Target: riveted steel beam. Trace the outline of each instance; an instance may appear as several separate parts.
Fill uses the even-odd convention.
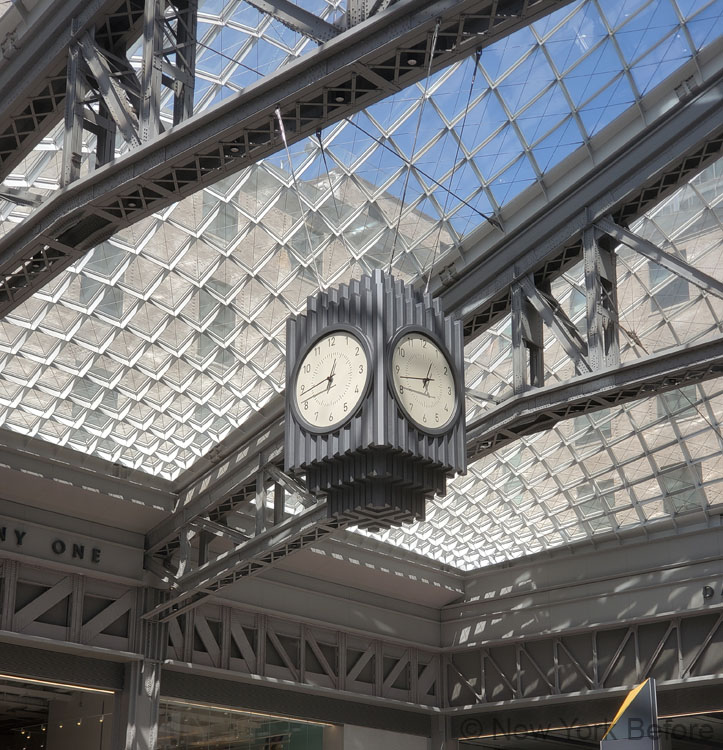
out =
[[[723,338],[691,346],[681,346],[622,365],[618,368],[603,370],[576,377],[565,382],[532,391],[504,402],[470,424],[467,429],[467,449],[469,462],[483,457],[522,437],[546,430],[563,420],[605,409],[691,384],[700,383],[723,375]]]
[[[289,28],[306,36],[320,43],[330,40],[339,34],[342,30],[311,12],[288,0],[247,0],[248,3],[262,12],[270,15]]]
[[[596,228],[623,244],[631,248],[650,260],[684,279],[705,292],[723,299],[723,283],[670,252],[663,250],[650,241],[619,225],[609,217],[603,217],[596,222]]]
[[[39,263],[38,230],[85,253],[114,233],[283,147],[276,110],[280,111],[287,142],[295,142],[423,78],[430,66],[433,72],[468,55],[565,4],[567,0],[533,0],[521,4],[515,0],[401,0],[384,12],[345,32],[319,48],[262,79],[215,108],[172,129],[61,192],[0,241],[0,315],[10,311],[72,262],[70,258],[56,258],[52,264]],[[26,261],[38,258],[31,276],[18,277],[14,271]],[[432,51],[433,29],[438,25],[439,31]],[[152,87],[144,90],[144,98],[153,95]]]

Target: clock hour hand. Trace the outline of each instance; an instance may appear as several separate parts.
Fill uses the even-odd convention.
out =
[[[432,364],[430,363],[426,376],[423,380],[423,386],[424,390],[428,393],[428,389],[429,383],[431,380],[430,376],[432,367]]]

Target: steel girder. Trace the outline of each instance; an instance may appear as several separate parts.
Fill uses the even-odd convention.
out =
[[[117,231],[284,147],[278,118],[282,118],[287,142],[295,142],[423,78],[429,68],[433,41],[436,37],[431,69],[435,72],[571,1],[561,0],[401,0],[383,12],[341,34],[319,48],[261,80],[211,110],[176,127],[63,190],[0,241],[0,315],[8,312],[82,255]]]
[[[181,575],[173,577],[170,597],[145,613],[144,619],[165,621],[175,618],[180,614],[196,607],[209,596],[241,579],[257,574],[292,553],[318,542],[323,538],[347,526],[349,521],[328,517],[326,503],[322,501],[300,515],[292,517],[242,543],[211,561]],[[183,552],[189,557],[191,552],[189,548]]]
[[[720,605],[711,605],[691,612],[658,615],[552,633],[439,648],[418,643],[411,632],[407,638],[384,637],[363,628],[327,626],[305,619],[275,615],[230,601],[208,603],[169,622],[168,626],[151,626],[138,615],[161,595],[156,591],[6,559],[0,562],[3,607],[0,625],[6,635],[35,646],[38,638],[51,639],[65,648],[97,650],[143,656],[139,663],[181,665],[199,672],[214,668],[217,677],[232,676],[253,679],[257,683],[279,681],[307,690],[335,690],[348,699],[367,698],[399,701],[455,717],[456,735],[462,734],[463,708],[489,712],[513,708],[517,702],[560,705],[564,701],[575,701],[584,692],[593,703],[654,675],[662,690],[720,679],[723,615]],[[51,614],[59,605],[67,607],[67,618]]]
[[[694,91],[599,163],[589,156],[587,171],[530,218],[509,217],[502,238],[483,227],[469,239],[458,258],[446,265],[442,259],[433,290],[448,313],[455,313],[464,319],[465,338],[472,339],[511,310],[511,289],[523,278],[532,275],[538,288],[543,288],[583,258],[583,230],[608,217],[624,228],[723,153],[723,123],[720,116],[720,102],[723,98],[723,43],[717,43],[711,53],[708,76]]]
[[[261,12],[271,15],[289,28],[321,43],[329,40],[341,33],[342,29],[326,21],[289,0],[246,0]]]
[[[624,364],[617,368],[609,368],[573,378],[565,382],[530,390],[499,405],[468,425],[467,453],[469,461],[477,460],[522,437],[549,429],[559,422],[583,414],[587,414],[693,384],[723,376],[723,338],[690,346],[680,346]]]
[[[0,120],[0,180],[4,179],[27,155],[30,151],[62,118],[67,87],[68,51],[76,35],[94,31],[96,42],[103,48],[125,55],[125,51],[139,35],[143,17],[144,0],[65,0],[49,3],[48,11],[30,28],[22,45],[0,71],[0,100],[3,104]]]

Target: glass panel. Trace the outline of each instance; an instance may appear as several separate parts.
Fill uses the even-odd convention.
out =
[[[157,750],[174,750],[183,747],[213,750],[322,750],[324,729],[323,725],[217,707],[161,700],[159,718]]]

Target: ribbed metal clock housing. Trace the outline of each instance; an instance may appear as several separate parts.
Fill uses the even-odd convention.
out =
[[[386,274],[378,272],[308,299],[307,312],[287,321],[287,350],[285,467],[288,472],[303,476],[309,491],[328,495],[330,514],[351,519],[363,527],[376,528],[424,519],[425,498],[446,491],[446,477],[466,471],[463,347],[461,323],[443,315],[436,301]],[[347,421],[331,432],[308,429],[296,415],[291,403],[297,367],[303,355],[317,339],[341,326],[350,327],[368,343],[372,371],[368,393]],[[441,434],[431,434],[421,430],[407,419],[392,390],[389,374],[392,341],[401,329],[417,330],[430,337],[447,352],[454,372],[459,407],[453,420]]]

